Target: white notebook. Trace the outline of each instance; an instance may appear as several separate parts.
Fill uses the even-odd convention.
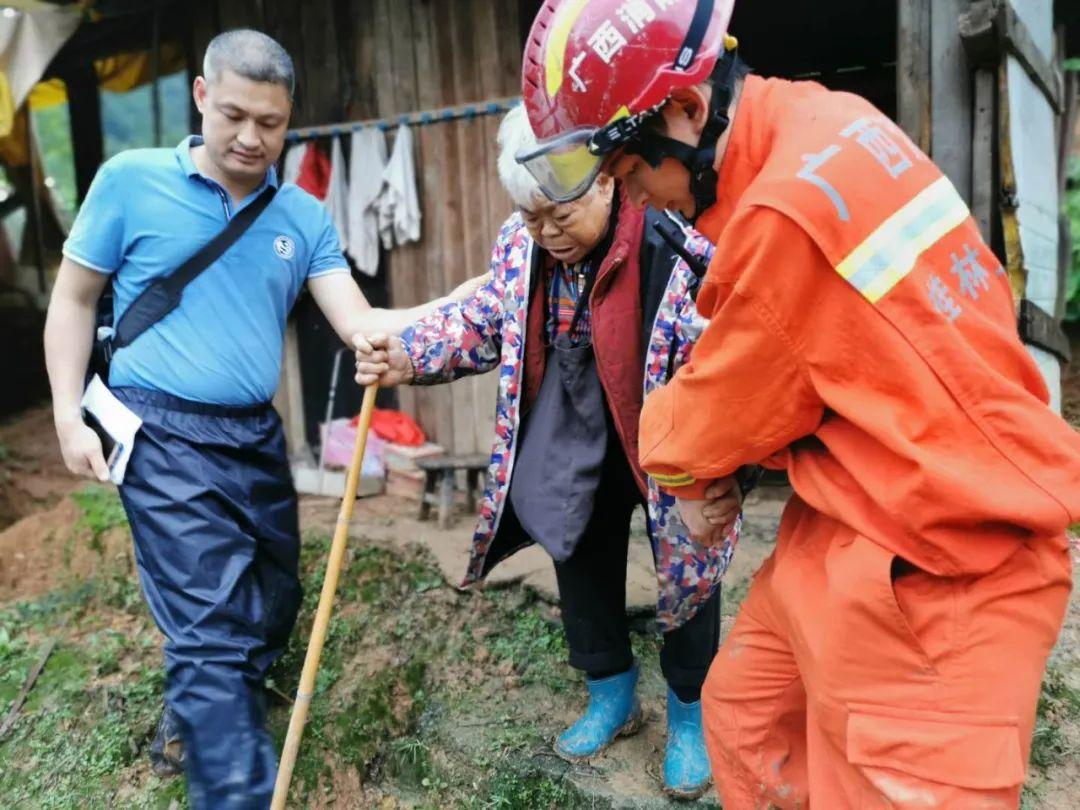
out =
[[[93,415],[101,427],[115,443],[111,452],[106,452],[106,461],[109,467],[110,480],[117,485],[121,484],[131,455],[136,435],[142,424],[142,420],[121,402],[116,397],[96,374],[87,386],[81,404],[83,409]]]

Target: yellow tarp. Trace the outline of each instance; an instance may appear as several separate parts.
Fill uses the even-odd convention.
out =
[[[22,11],[30,12],[55,9],[55,4],[41,0],[6,0],[3,5],[6,7]]]
[[[0,70],[0,133],[5,135],[11,132],[13,125],[15,110],[9,81],[4,73]]]
[[[26,114],[26,109],[41,109],[68,102],[65,83],[55,78],[37,83],[30,92],[26,105],[17,110],[12,109],[11,96],[6,77],[0,71],[0,133],[10,133],[0,139],[0,161],[12,166],[22,166],[28,162]],[[150,52],[120,53],[94,62],[100,89],[116,92],[126,92],[153,80]],[[161,46],[158,73],[162,76],[184,69],[186,64],[182,47],[173,43],[165,43]]]
[[[119,53],[94,62],[100,88],[113,92],[126,92],[153,80],[152,66],[149,52]],[[67,102],[66,88],[61,80],[51,79],[38,83],[32,90],[29,98],[31,109],[41,109]],[[161,45],[158,72],[161,77],[184,69],[187,65],[182,48],[174,43],[165,43]]]
[[[29,160],[28,143],[27,139],[28,131],[26,106],[24,105],[17,110],[11,124],[10,134],[5,137],[0,138],[0,161],[9,166],[25,166]]]
[[[67,103],[66,86],[62,80],[54,78],[39,82],[32,89],[28,97],[28,103],[31,109],[41,109],[61,104]]]

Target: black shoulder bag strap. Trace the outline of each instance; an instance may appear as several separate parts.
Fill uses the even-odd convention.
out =
[[[116,325],[112,336],[101,341],[102,358],[107,365],[116,350],[126,347],[141,335],[176,309],[181,300],[184,289],[227,251],[251,226],[271,202],[276,192],[275,186],[268,186],[258,197],[234,216],[224,229],[172,273],[154,280],[128,307]]]

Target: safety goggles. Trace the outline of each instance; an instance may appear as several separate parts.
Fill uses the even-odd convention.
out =
[[[517,162],[525,167],[538,183],[546,196],[554,202],[568,202],[579,198],[587,192],[601,171],[604,156],[593,152],[589,147],[597,128],[582,128],[552,138],[531,149],[519,151],[515,156]]]
[[[634,145],[644,123],[662,104],[644,113],[615,120],[603,127],[584,127],[564,133],[539,143],[535,148],[518,152],[515,156],[516,161],[527,169],[537,181],[545,195],[554,202],[568,202],[579,198],[587,192],[601,171],[606,157],[620,148]]]

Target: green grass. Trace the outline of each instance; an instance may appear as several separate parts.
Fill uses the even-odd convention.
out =
[[[414,729],[425,702],[424,679],[426,665],[423,661],[415,660],[401,668],[389,668],[359,682],[352,698],[335,720],[335,741],[337,749],[344,753],[343,759],[364,774],[378,755],[389,752],[386,744],[401,737]],[[400,745],[394,751],[400,754]]]
[[[335,791],[349,789],[342,775],[355,770],[353,783],[421,808],[483,810],[606,807],[580,793],[560,761],[553,761],[548,744],[561,727],[548,708],[585,705],[580,675],[569,668],[563,631],[553,609],[522,588],[459,593],[447,586],[428,555],[386,550],[355,541],[346,559],[294,779],[290,807],[335,802],[340,806],[358,806],[356,794],[336,796]],[[166,808],[174,798],[186,807],[184,780],[161,781],[150,774],[146,753],[161,707],[162,675],[158,636],[124,560],[103,559],[96,576],[29,601],[0,608],[0,714],[7,708],[49,637],[60,641],[10,737],[0,744],[0,806],[16,808]],[[290,697],[295,693],[331,541],[324,534],[305,537],[301,552],[302,608],[288,648],[270,672],[270,686]],[[122,512],[111,488],[89,487],[79,493],[79,537],[122,526]],[[659,690],[658,634],[634,632],[631,640],[643,666],[643,689]],[[277,747],[283,742],[291,705],[271,699],[267,724]]]
[[[497,659],[510,662],[524,684],[539,684],[555,691],[561,691],[578,680],[567,665],[567,648],[564,634],[560,625],[541,614],[545,607],[536,601],[516,611],[509,631],[496,636],[491,644],[491,651]]]
[[[1080,754],[1080,748],[1069,739],[1075,740],[1075,729],[1080,723],[1080,691],[1068,683],[1066,671],[1062,664],[1051,661],[1043,679],[1038,705],[1030,755],[1031,770],[1021,796],[1020,810],[1035,810],[1046,805],[1042,797],[1044,787],[1043,778],[1052,770],[1076,759]],[[1066,730],[1067,725],[1074,728],[1072,736]]]
[[[575,810],[587,808],[610,807],[610,804],[599,805],[594,801],[590,801],[569,782],[557,779],[533,769],[506,768],[497,772],[484,787],[483,794],[472,801],[465,801],[462,806],[471,810],[547,810]]]
[[[441,647],[421,642],[429,629],[416,621],[417,602],[425,593],[444,584],[436,569],[426,562],[403,559],[384,549],[360,546],[347,559],[340,578],[335,611],[322,656],[304,742],[293,779],[301,800],[315,791],[326,792],[333,765],[354,767],[362,775],[386,766],[392,770],[414,759],[413,772],[430,779],[427,761],[401,740],[409,740],[427,703],[426,675],[429,664]],[[270,683],[285,693],[294,694],[302,666],[310,625],[320,594],[330,539],[318,535],[305,538],[302,553],[304,599],[297,629],[286,652],[271,670]],[[402,664],[391,664],[370,674],[343,680],[348,663],[377,641],[404,643],[414,653]],[[279,744],[283,741],[289,715],[283,708],[271,714],[270,727]],[[394,630],[399,618],[404,620],[395,638]]]
[[[0,718],[6,715],[35,659],[34,651],[28,641],[20,635],[13,635],[6,625],[0,625]]]
[[[6,739],[0,742],[0,793],[5,808],[74,808],[118,806],[117,796],[130,788],[123,783],[131,766],[143,757],[160,712],[162,685],[160,639],[142,602],[137,583],[124,565],[106,564],[95,576],[54,590],[37,599],[0,607],[0,715],[5,714],[50,637],[59,641]],[[60,538],[66,548],[87,534],[98,544],[103,533],[127,523],[115,489],[92,485],[73,494],[80,515],[69,536]],[[134,795],[119,803],[132,807],[162,807],[183,794],[183,785],[151,779]],[[115,619],[123,619],[124,632],[109,625]]]
[[[1062,725],[1067,721],[1080,722],[1080,691],[1068,684],[1063,671],[1051,663],[1045,675],[1037,707],[1036,723],[1032,742],[1031,763],[1042,770],[1058,765],[1080,754],[1080,750],[1068,744],[1062,732]]]
[[[108,613],[109,584],[97,580],[48,595],[40,601],[17,604],[0,612],[0,713],[6,713],[49,636],[60,639],[7,739],[0,743],[0,793],[7,808],[77,808],[115,806],[125,770],[144,754],[160,711],[163,679],[155,632],[145,615],[137,633],[121,633],[102,625],[101,615]],[[154,779],[125,806],[140,807],[166,806],[183,789]]]
[[[381,782],[408,793],[424,807],[578,807],[565,799],[570,789],[544,778],[504,774],[489,784],[472,786],[476,775],[447,766],[435,718],[449,711],[469,714],[480,706],[464,684],[436,684],[432,679],[447,663],[470,661],[477,646],[469,632],[446,633],[444,608],[426,598],[430,592],[446,585],[428,558],[399,555],[382,548],[361,546],[350,553],[339,584],[338,603],[324,650],[304,743],[296,769],[294,798],[301,802],[315,792],[327,799],[332,768],[353,766],[365,782]],[[508,662],[523,684],[557,691],[578,680],[566,664],[566,647],[560,624],[546,617],[547,607],[516,590],[479,595],[469,599],[490,624],[491,636],[487,640],[494,662]],[[302,663],[303,645],[318,598],[329,541],[326,537],[306,538],[302,558],[305,598],[299,622],[300,632],[271,673],[276,686],[291,695]],[[540,742],[544,736],[532,723],[518,723],[509,715],[484,730],[487,738],[485,763],[500,764]],[[363,676],[349,668],[373,645],[394,651],[397,659]],[[280,709],[271,715],[271,729],[281,741],[288,715]]]
[[[726,617],[733,617],[737,615],[740,608],[748,593],[752,578],[748,577],[736,581],[730,586],[726,583],[722,586],[721,599],[721,616]]]
[[[104,533],[110,530],[127,526],[127,518],[115,488],[98,485],[88,485],[72,494],[72,498],[78,506],[80,514],[76,529],[90,533],[90,546],[102,552],[101,538]]]

